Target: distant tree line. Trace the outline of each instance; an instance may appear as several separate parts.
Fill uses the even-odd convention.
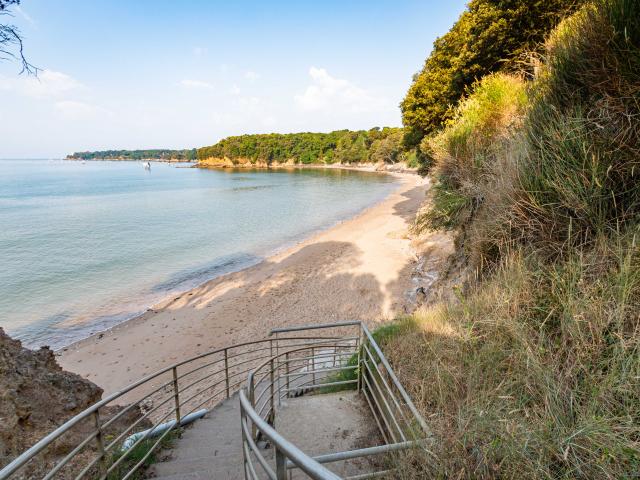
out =
[[[165,149],[148,149],[146,150],[116,150],[94,151],[76,152],[70,155],[67,155],[67,159],[84,160],[140,160],[147,159],[195,161],[197,158],[197,153],[196,149],[173,150]]]
[[[348,130],[340,130],[327,133],[298,133],[280,134],[276,133],[234,136],[228,137],[211,146],[199,148],[196,155],[200,161],[210,158],[244,159],[252,162],[281,163],[292,161],[299,164],[331,163],[354,163],[377,162],[393,163],[407,159],[402,146],[403,128],[380,128],[376,127],[369,130],[352,131]]]

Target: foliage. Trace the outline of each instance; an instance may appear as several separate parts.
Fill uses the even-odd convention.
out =
[[[164,450],[172,448],[175,442],[181,435],[183,429],[177,428],[163,434],[162,439],[149,438],[143,440],[134,447],[124,452],[120,452],[113,454],[110,460],[110,465],[112,465],[117,461],[121,461],[108,475],[105,480],[117,480],[121,479],[131,471],[139,462],[143,462],[128,478],[135,480],[141,480],[147,478],[146,471],[151,465],[158,462],[158,454]]]
[[[514,71],[530,67],[531,59],[529,54],[538,50],[539,45],[564,15],[575,10],[582,0],[534,0],[525,2],[518,0],[509,0],[497,2],[493,0],[470,0],[467,9],[449,31],[435,41],[433,49],[421,71],[414,76],[413,82],[401,104],[404,124],[407,130],[409,147],[417,146],[424,135],[435,132],[448,119],[452,118],[459,100],[476,80],[492,72],[501,71]]]
[[[388,345],[384,353],[428,422],[435,438],[429,454],[401,462],[401,473],[394,478],[445,478],[478,479],[513,478],[542,479],[598,479],[631,478],[640,470],[640,335],[640,252],[636,229],[615,243],[601,242],[600,247],[585,255],[577,253],[561,264],[550,264],[513,252],[493,278],[467,294],[460,304],[440,305],[417,313]]]
[[[345,163],[382,162],[393,163],[401,159],[402,129],[386,127],[382,129],[376,128],[357,131],[342,130],[325,133],[316,133],[264,134],[233,136],[225,138],[214,145],[198,149],[197,155],[199,160],[214,158],[220,159],[227,158],[232,161],[247,160],[251,162],[280,163],[292,162],[297,164],[330,163]]]
[[[503,74],[491,74],[475,84],[470,95],[460,103],[456,110],[454,118],[448,121],[445,128],[435,136],[424,138],[422,149],[428,148],[435,163],[436,175],[438,179],[433,189],[432,208],[417,219],[420,229],[456,228],[462,227],[469,222],[488,194],[485,184],[492,179],[491,175],[498,156],[503,154],[506,142],[510,141],[510,135],[519,124],[525,110],[527,98],[523,80],[515,76]]]
[[[66,157],[67,159],[82,160],[139,160],[150,159],[196,161],[197,152],[196,149],[173,150],[161,149],[148,149],[146,150],[116,150],[96,151],[76,152]]]
[[[459,114],[431,144],[436,154],[443,190],[462,196],[467,213],[449,216],[463,232],[462,251],[481,276],[461,293],[458,302],[444,301],[417,313],[387,347],[387,355],[429,421],[435,440],[430,448],[433,455],[402,463],[399,478],[492,478],[591,479],[634,478],[640,470],[640,186],[637,178],[640,156],[640,3],[635,0],[602,0],[583,9],[559,25],[546,44],[545,61],[527,95],[529,100],[521,122],[470,122],[470,118],[513,118],[469,115],[462,104]],[[442,212],[455,213],[455,207],[439,206]]]
[[[532,105],[525,123],[524,142],[526,147],[516,167],[517,182],[512,204],[504,221],[509,223],[515,232],[504,232],[517,241],[529,243],[555,254],[574,247],[588,245],[601,235],[615,235],[629,224],[636,222],[640,213],[640,10],[640,2],[632,0],[606,0],[582,11],[562,24],[548,42],[548,59],[535,86]]]

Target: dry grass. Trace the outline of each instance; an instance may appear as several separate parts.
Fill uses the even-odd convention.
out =
[[[513,254],[494,275],[456,305],[440,305],[402,321],[401,333],[388,342],[385,350],[399,376],[428,421],[436,437],[434,455],[402,462],[405,478],[423,478],[423,474],[439,478],[631,478],[640,470],[640,251],[634,237],[628,237],[615,247],[604,241],[587,256],[576,255],[561,265],[541,264],[536,258]]]

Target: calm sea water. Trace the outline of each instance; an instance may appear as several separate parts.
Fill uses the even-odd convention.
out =
[[[275,251],[353,215],[387,195],[395,186],[393,179],[383,175],[337,170],[222,171],[197,169],[167,164],[153,164],[149,172],[138,162],[74,162],[58,160],[0,160],[0,326],[32,348],[44,344],[58,348],[132,317],[171,294],[184,291],[210,278],[254,264]]]

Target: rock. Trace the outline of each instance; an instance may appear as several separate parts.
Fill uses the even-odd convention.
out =
[[[0,420],[0,467],[4,466],[43,437],[65,422],[101,399],[103,391],[100,387],[76,374],[64,370],[58,365],[53,351],[47,347],[43,347],[36,351],[23,348],[20,341],[12,339],[0,327]],[[46,450],[23,472],[16,478],[31,478],[54,465],[56,461],[67,453],[93,429],[93,419],[90,418],[56,441],[54,447]],[[123,415],[124,419],[114,422],[113,429],[117,430],[125,422],[131,422],[141,414],[138,408],[131,408],[131,414]],[[114,406],[101,409],[101,417],[103,422],[120,411],[123,407]]]

